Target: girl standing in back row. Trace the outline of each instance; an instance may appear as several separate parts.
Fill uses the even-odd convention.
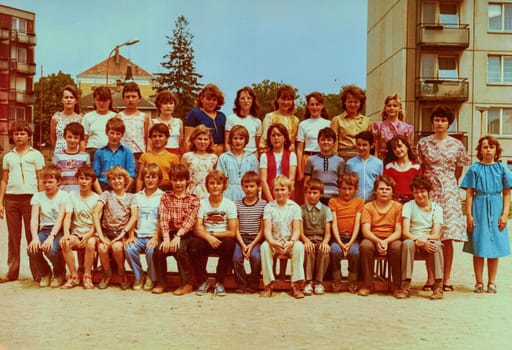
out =
[[[404,121],[404,115],[402,111],[402,105],[399,95],[395,93],[396,94],[386,97],[385,102],[384,109],[382,112],[382,121],[373,123],[372,126],[372,132],[374,135],[375,156],[379,157],[382,160],[384,160],[388,151],[387,144],[394,136],[403,135],[412,147],[414,144],[414,127]]]

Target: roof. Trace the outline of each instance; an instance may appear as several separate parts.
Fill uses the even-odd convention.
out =
[[[105,60],[78,74],[78,77],[82,77],[90,75],[96,76],[99,75],[106,75],[107,65],[107,61],[108,63],[109,76],[122,76],[124,77],[127,71],[130,66],[132,74],[134,78],[139,77],[154,78],[154,76],[142,68],[120,54],[117,54]]]

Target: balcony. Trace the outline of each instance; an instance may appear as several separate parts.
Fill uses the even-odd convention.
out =
[[[455,48],[464,49],[469,46],[469,28],[467,24],[453,25],[432,24],[426,23],[422,23],[417,25],[417,45],[426,48]]]
[[[416,91],[416,96],[418,100],[425,101],[433,101],[456,102],[464,102],[468,100],[468,82],[466,78],[456,79],[421,78],[417,78]]]
[[[31,93],[21,90],[12,90],[12,89],[8,91],[8,99],[10,103],[16,102],[14,103],[29,104],[33,104],[35,100],[34,95]]]
[[[35,34],[31,34],[20,32],[15,30],[11,30],[11,41],[31,46],[35,46],[36,44],[36,38]]]
[[[13,58],[10,62],[9,66],[9,70],[24,74],[35,75],[36,71],[36,65],[27,63],[20,62],[14,59]]]

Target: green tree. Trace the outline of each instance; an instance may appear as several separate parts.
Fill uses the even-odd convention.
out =
[[[325,106],[332,120],[333,117],[338,115],[342,113],[340,97],[340,94],[332,93],[325,95],[326,99],[326,101]]]
[[[162,57],[166,60],[160,64],[166,72],[156,73],[157,79],[159,86],[154,89],[158,92],[167,89],[178,95],[179,103],[175,111],[175,115],[182,118],[195,106],[195,102],[202,85],[199,80],[203,76],[197,73],[195,68],[194,53],[192,46],[192,40],[194,36],[188,30],[189,21],[182,15],[177,18],[172,36],[166,36],[167,42],[171,47],[170,52]]]
[[[284,84],[282,81],[278,82],[268,80],[264,80],[259,83],[253,83],[252,87],[256,94],[260,108],[260,118],[263,118],[266,114],[275,110],[273,103],[276,96],[277,91],[280,86]],[[295,102],[296,108],[296,115],[302,118],[305,108],[305,104],[304,99],[299,97]],[[299,92],[298,89],[295,89],[296,95],[299,96]]]
[[[62,94],[63,88],[67,85],[76,85],[70,74],[66,74],[60,71],[57,74],[53,73],[47,76],[40,77],[39,81],[35,83],[34,88],[35,101],[34,110],[34,140],[35,144],[39,144],[40,140],[48,145],[50,141],[50,120],[54,113],[63,109],[62,102]],[[41,113],[41,100],[42,102],[42,116]]]

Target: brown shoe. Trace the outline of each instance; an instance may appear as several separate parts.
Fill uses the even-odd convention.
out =
[[[408,280],[402,281],[401,286],[401,287],[394,290],[393,292],[393,296],[398,299],[404,299],[409,298],[410,290],[410,281]]]
[[[359,288],[358,295],[361,296],[365,296],[365,297],[370,295],[371,293],[370,289],[365,287],[364,287],[360,289]]]
[[[151,292],[154,294],[161,294],[165,292],[167,287],[165,283],[158,281],[156,285],[152,290]]]
[[[260,294],[260,297],[267,298],[268,298],[272,297],[273,291],[273,283],[269,283]]]
[[[395,290],[394,294],[393,292],[395,298],[400,299],[404,299],[409,298],[409,289],[407,288],[400,288],[402,289]]]
[[[302,283],[300,282],[293,282],[292,285],[292,296],[296,299],[300,299],[305,297],[305,296],[302,290]]]
[[[193,288],[191,284],[185,284],[176,289],[173,293],[174,295],[179,296],[191,293],[193,290]]]
[[[7,276],[0,276],[0,283],[6,283],[11,281],[11,279]]]

